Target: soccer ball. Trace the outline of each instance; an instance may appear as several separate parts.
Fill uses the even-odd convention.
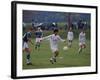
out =
[[[64,45],[63,50],[68,50],[68,48],[69,47],[65,46]]]

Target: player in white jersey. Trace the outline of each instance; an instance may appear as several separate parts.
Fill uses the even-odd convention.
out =
[[[68,45],[68,47],[71,47],[74,35],[73,36],[72,28],[70,28],[67,35]]]
[[[46,37],[43,37],[43,41],[44,39],[48,39],[50,42],[50,46],[52,53],[53,53],[51,59],[50,57],[50,61],[53,65],[54,62],[56,62],[56,58],[59,54],[58,45],[59,40],[63,42],[65,42],[65,40],[61,39],[59,35],[58,34],[58,29],[55,29],[53,34]]]
[[[79,54],[81,52],[83,48],[86,48],[86,43],[85,45],[86,37],[86,33],[82,30],[79,35]]]

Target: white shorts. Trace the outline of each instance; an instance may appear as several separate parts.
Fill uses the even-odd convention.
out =
[[[42,38],[36,38],[36,41],[34,42],[41,42]]]
[[[68,37],[68,40],[73,40],[73,38],[72,37]]]
[[[84,42],[80,42],[79,45],[80,46],[86,43]]]
[[[59,48],[51,48],[52,52],[53,53],[59,50],[57,49]]]
[[[29,48],[28,44],[29,43],[25,42],[23,44],[23,49],[28,48]]]

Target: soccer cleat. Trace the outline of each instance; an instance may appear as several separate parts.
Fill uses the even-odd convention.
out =
[[[50,61],[53,65],[54,64],[53,60],[50,59]]]

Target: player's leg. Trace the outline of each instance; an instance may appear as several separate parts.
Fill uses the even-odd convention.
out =
[[[68,40],[68,47],[71,47],[71,40]]]
[[[83,46],[83,48],[86,48],[86,45],[84,41]]]
[[[25,47],[26,57],[26,61],[27,65],[33,64],[31,62],[31,60],[30,57],[31,59],[30,54],[31,52],[29,46],[28,48],[28,43],[25,43]]]
[[[82,47],[83,45],[80,41],[79,46],[79,48],[78,53],[82,52]]]
[[[68,48],[69,46],[70,40],[68,40]]]
[[[35,49],[37,49],[37,41],[35,44]]]
[[[50,61],[53,65],[54,62],[56,62],[56,58],[59,54],[59,52],[60,51],[56,50],[51,51],[53,52],[51,59],[50,57]]]
[[[37,38],[36,39],[35,49],[39,49],[40,47],[40,40],[41,39]]]
[[[39,51],[40,47],[40,42],[37,42],[36,46],[36,50],[37,48]]]
[[[54,59],[53,57],[54,62],[56,62],[56,58],[59,54],[59,51],[58,50],[54,52]]]
[[[69,43],[69,47],[73,46],[72,45],[72,40],[70,40]]]
[[[38,38],[36,38],[35,45],[35,49],[39,48],[38,47]]]
[[[38,43],[38,49],[40,49],[42,38],[39,38]]]
[[[23,54],[25,51],[25,46],[23,41],[22,48]]]
[[[72,45],[73,39],[72,41],[71,39],[71,47]]]
[[[38,46],[37,44],[38,47],[38,51],[40,48],[40,38],[38,41]]]
[[[54,63],[54,59],[53,61],[54,57],[54,53],[52,53],[52,58],[51,56],[50,61],[53,65]]]

